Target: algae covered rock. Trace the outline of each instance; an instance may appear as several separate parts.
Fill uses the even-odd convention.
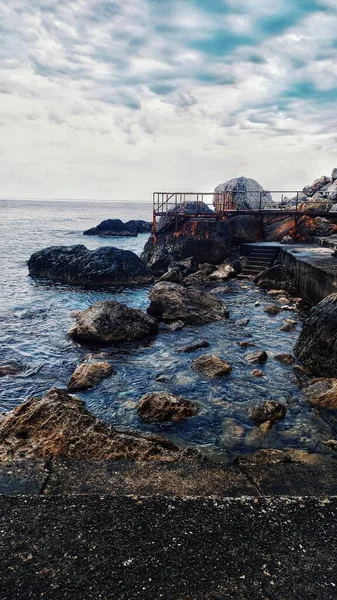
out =
[[[152,392],[144,395],[139,401],[137,405],[137,412],[142,421],[149,423],[168,421],[172,421],[176,422],[181,421],[189,417],[195,416],[198,412],[198,406],[194,403],[169,393],[161,392]]]
[[[190,325],[208,323],[228,318],[229,314],[227,308],[223,302],[213,294],[191,288],[185,288],[177,284],[166,282],[160,282],[154,286],[149,295],[151,303],[147,310],[148,314],[167,323],[178,321],[183,321],[186,325]]]
[[[102,345],[108,345],[124,341],[132,341],[141,340],[156,333],[158,328],[157,322],[143,311],[130,308],[123,304],[115,301],[102,301],[96,303],[80,313],[76,317],[76,322],[69,332],[69,336],[80,343],[90,343]]]

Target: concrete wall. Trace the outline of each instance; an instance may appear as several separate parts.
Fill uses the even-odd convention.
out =
[[[298,255],[292,251],[287,249],[282,249],[278,257],[279,261],[283,264],[290,276],[294,281],[300,295],[311,303],[316,304],[329,295],[337,292],[337,279],[333,272],[325,269],[323,265],[319,265],[315,264],[315,257],[303,256],[300,252]]]

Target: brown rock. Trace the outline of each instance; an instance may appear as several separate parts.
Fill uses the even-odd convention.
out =
[[[177,461],[189,459],[193,460],[193,453],[184,455],[177,446],[170,441],[160,436],[142,434],[135,430],[118,431],[85,409],[85,404],[79,398],[69,395],[66,391],[53,388],[42,398],[31,398],[3,416],[0,421],[0,461],[5,461],[9,458],[44,459],[59,457],[77,460],[150,460]]]
[[[115,301],[103,301],[96,303],[80,313],[76,318],[76,323],[69,332],[69,336],[81,343],[91,343],[107,345],[124,341],[131,341],[143,339],[155,333],[158,328],[156,321],[142,311],[129,308],[125,305]]]
[[[287,407],[281,403],[269,400],[260,404],[251,406],[248,411],[248,416],[255,424],[260,425],[265,422],[269,422],[272,424],[279,420],[283,419],[285,416],[287,411]]]
[[[166,282],[162,282],[155,285],[151,291],[149,296],[151,303],[147,310],[148,314],[169,323],[173,321],[181,320],[187,325],[208,323],[228,318],[229,314],[227,308],[223,302],[213,294],[191,288],[185,288],[179,285]]]
[[[217,377],[231,374],[232,367],[224,360],[214,355],[203,355],[197,359],[192,362],[192,368],[197,372],[210,377]]]
[[[70,379],[67,390],[74,391],[88,389],[95,386],[103,379],[114,373],[113,367],[107,362],[96,362],[94,363],[84,363],[77,367]]]
[[[305,391],[311,405],[316,407],[321,408],[332,410],[337,410],[337,379],[333,378],[323,378],[315,380],[309,385]]]
[[[16,365],[10,364],[0,365],[0,377],[6,376],[9,375],[14,375],[21,371],[23,369],[22,368]]]
[[[248,347],[253,347],[256,345],[252,342],[248,341],[239,341],[237,342],[236,342],[239,347],[247,348]]]
[[[295,362],[295,358],[291,355],[286,353],[283,353],[279,354],[274,356],[274,357],[277,361],[289,366],[294,364]]]
[[[246,354],[245,357],[246,361],[252,363],[265,363],[268,357],[267,353],[263,350],[258,350],[251,353]]]
[[[144,395],[139,401],[137,407],[137,411],[139,416],[144,422],[149,423],[167,421],[181,421],[189,417],[195,416],[198,412],[198,408],[196,404],[184,399],[165,392],[152,392]]]
[[[266,306],[263,310],[264,312],[272,316],[275,316],[281,312],[281,308],[278,306],[274,304]]]
[[[251,376],[258,377],[263,377],[265,376],[263,372],[262,371],[258,369],[254,369],[251,374],[253,375]]]

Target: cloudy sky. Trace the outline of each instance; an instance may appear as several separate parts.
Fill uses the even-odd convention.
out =
[[[269,189],[298,189],[337,165],[337,0],[8,0],[0,5],[0,197],[81,198],[123,200],[149,200],[153,190],[211,191],[216,185],[233,177],[243,175],[254,178]]]

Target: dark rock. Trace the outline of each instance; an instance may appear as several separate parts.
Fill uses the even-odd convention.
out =
[[[332,171],[331,177],[331,181],[334,182],[336,179],[337,181],[337,168],[334,168]]]
[[[184,328],[185,324],[184,321],[180,320],[179,320],[166,324],[168,325],[166,325],[169,330],[173,332],[178,331]]]
[[[316,217],[314,220],[315,228],[313,232],[312,233],[313,236],[330,236],[336,233],[337,231],[337,226],[327,219],[326,219],[322,217]],[[336,198],[337,196],[337,189],[336,191]]]
[[[245,347],[252,347],[256,345],[252,342],[248,341],[238,341],[236,342],[239,347],[247,348]]]
[[[279,289],[281,287],[288,288],[288,277],[285,269],[279,264],[278,264],[266,269],[260,273],[255,277],[254,282],[260,287],[267,290],[272,290],[275,288]]]
[[[185,278],[184,283],[188,286],[202,286],[211,283],[210,276],[215,270],[216,268],[215,266],[209,265],[206,266],[202,265],[202,268],[193,273],[189,275]]]
[[[295,222],[295,218],[292,216],[284,217],[286,216],[268,217],[264,218],[263,231],[264,229],[264,237],[265,241],[281,241],[285,236],[289,236],[299,241],[306,241],[315,230],[315,224],[313,219],[308,216],[304,215],[297,218],[297,223]],[[305,210],[307,210],[307,206],[305,205]]]
[[[165,273],[169,267],[172,261],[172,258],[169,253],[167,249],[160,246],[154,243],[154,237],[150,237],[146,244],[143,252],[141,258],[148,266],[155,276],[159,276]],[[150,247],[151,251],[145,250]]]
[[[189,257],[185,259],[180,261],[172,261],[170,265],[171,268],[178,267],[183,275],[185,277],[191,274],[196,272],[199,268],[199,266],[198,261],[194,258],[196,257]]]
[[[191,365],[193,369],[197,372],[210,377],[217,377],[231,374],[232,367],[224,360],[214,355],[204,355],[194,360]]]
[[[97,226],[84,231],[84,235],[97,235],[105,237],[113,236],[114,237],[120,236],[124,237],[137,236],[138,232],[129,230],[123,222],[119,219],[109,219],[103,221]]]
[[[156,321],[142,311],[129,308],[125,305],[115,301],[104,301],[96,303],[80,313],[76,318],[76,322],[69,332],[69,336],[81,343],[90,343],[107,345],[124,341],[129,341],[140,340],[150,336],[156,332],[158,328]]]
[[[196,404],[184,399],[165,392],[152,392],[144,395],[139,401],[137,405],[137,411],[139,416],[145,423],[149,423],[167,421],[172,421],[176,422],[181,421],[189,417],[195,416],[198,412],[198,408]]]
[[[278,306],[274,304],[270,304],[272,305],[267,305],[263,310],[263,311],[271,316],[274,316],[278,315],[281,311],[281,307]]]
[[[250,243],[257,242],[263,239],[263,233],[260,220],[257,217],[249,215],[238,215],[230,218],[229,223],[233,239],[233,245],[238,245],[241,243]]]
[[[285,416],[287,411],[287,407],[280,403],[273,401],[267,401],[260,404],[251,406],[248,411],[248,416],[255,424],[260,425],[266,422],[274,423],[279,420],[282,420]]]
[[[131,220],[125,223],[124,223],[119,219],[109,219],[103,221],[97,226],[85,231],[83,235],[98,235],[104,237],[114,236],[118,237],[123,236],[136,236],[140,233],[150,233],[152,230],[152,223],[141,220]]]
[[[293,365],[295,362],[295,358],[291,355],[286,353],[282,353],[277,355],[276,356],[275,354],[274,359],[281,363],[286,365],[289,366]]]
[[[3,364],[5,365],[0,365],[0,377],[3,377],[9,375],[15,375],[21,371],[22,371],[22,367],[18,365],[10,364]]]
[[[68,247],[64,246],[46,248],[33,254],[28,261],[29,272],[31,276],[72,285],[78,285],[90,288],[95,287],[103,287],[147,285],[152,282],[153,276],[151,272],[137,255],[130,251],[121,250],[113,247],[102,247],[92,251],[81,245]]]
[[[199,349],[206,348],[210,346],[210,343],[206,340],[201,340],[201,341],[193,343],[189,345],[184,346],[178,349],[178,352],[188,353],[193,352]]]
[[[243,327],[248,325],[250,321],[250,318],[244,318],[236,321],[235,322],[236,325]]]
[[[294,350],[296,355],[306,368],[314,375],[322,377],[337,377],[337,294],[332,294],[324,299],[318,304],[312,308],[307,319],[305,319],[302,330]]]
[[[150,460],[178,461],[185,459],[178,447],[167,439],[159,436],[142,434],[134,430],[118,431],[85,409],[85,404],[79,398],[69,395],[66,391],[53,388],[42,398],[33,397],[1,417],[0,424],[0,461],[17,458],[34,459],[66,458],[73,460]]]
[[[168,230],[162,231],[158,233],[157,237],[151,235],[145,246],[141,258],[150,268],[154,268],[158,261],[158,253],[161,257],[161,250],[167,252],[171,260],[169,261],[179,261],[192,256],[200,263],[206,263],[219,264],[230,256],[232,236],[228,222],[223,220],[185,218],[179,225],[177,232],[174,226],[169,226]],[[169,267],[167,263],[165,270]]]
[[[247,362],[252,363],[265,363],[268,357],[267,353],[263,350],[258,350],[253,352],[252,352],[245,355],[245,358]]]
[[[170,269],[160,277],[159,281],[166,281],[174,283],[182,284],[183,283],[183,279],[182,274],[179,267],[170,268]]]
[[[153,223],[142,220],[130,220],[125,223],[125,228],[132,233],[136,234],[134,235],[145,233],[151,233],[152,229],[152,224]]]
[[[162,282],[155,285],[151,291],[149,297],[151,301],[150,305],[147,310],[148,314],[155,318],[160,319],[168,323],[179,320],[183,321],[186,325],[190,325],[208,323],[226,318],[228,318],[229,314],[225,304],[215,296],[206,292],[189,288],[185,288],[179,285],[166,282]]]
[[[93,363],[84,363],[78,366],[72,375],[68,385],[68,391],[75,391],[88,389],[97,385],[100,381],[114,373],[112,365],[107,362],[95,362]]]

